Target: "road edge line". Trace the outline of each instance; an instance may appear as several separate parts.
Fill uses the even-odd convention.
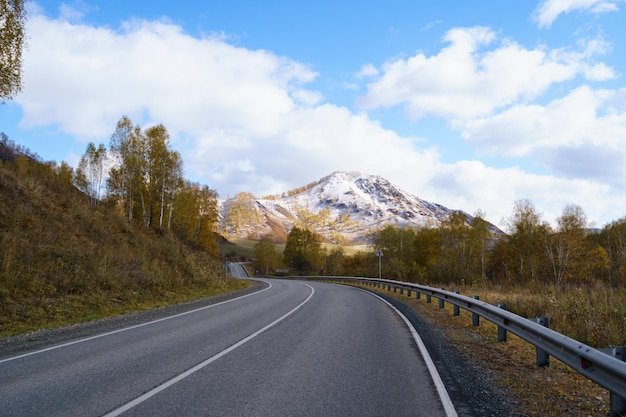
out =
[[[401,317],[409,329],[414,339],[425,362],[438,393],[443,407],[447,417],[458,417],[458,415],[443,382],[429,353],[423,341],[413,325],[405,315],[389,302],[380,296],[367,290],[359,289],[377,298],[386,304],[397,314]]]
[[[126,331],[135,329],[175,318],[194,313],[248,297],[259,294],[269,289],[273,286],[269,281],[258,279],[255,280],[267,283],[269,286],[261,290],[238,297],[195,309],[143,323],[107,332],[84,338],[79,339],[42,349],[10,357],[4,359],[0,359],[0,364],[27,357],[66,347],[104,337]]]

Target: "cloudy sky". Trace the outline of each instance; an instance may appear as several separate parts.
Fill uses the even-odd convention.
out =
[[[259,196],[283,192],[318,179],[336,170],[353,170],[380,175],[420,198],[472,213],[481,209],[495,225],[511,215],[515,200],[529,199],[548,222],[553,222],[568,204],[578,204],[597,228],[626,215],[626,71],[626,0],[436,1],[355,1],[231,0],[227,1],[155,0],[60,1],[42,0],[28,3],[28,47],[24,59],[24,91],[13,101],[0,106],[0,130],[44,159],[75,164],[89,141],[107,144],[118,120],[125,114],[142,127],[162,122],[171,134],[173,147],[182,154],[187,178],[211,186],[224,198],[245,190]]]

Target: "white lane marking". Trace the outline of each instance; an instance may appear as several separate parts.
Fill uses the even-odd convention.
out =
[[[396,307],[378,295],[365,290],[359,289],[379,299],[386,304],[402,318],[409,329],[423,357],[432,379],[435,385],[447,417],[458,417],[457,413],[441,378],[421,338],[412,324],[405,315],[400,312]]]
[[[53,346],[39,350],[3,359],[0,360],[0,363],[7,362],[42,353],[62,348],[81,343],[119,333],[135,329],[171,319],[194,313],[235,301],[261,293],[272,288],[272,284],[268,281],[260,279],[256,279],[269,285],[267,288],[239,297],[196,309],[170,316],[148,322],[108,332],[77,340]]]
[[[312,293],[300,304],[276,320],[217,354],[162,384],[131,401],[103,416],[104,417],[115,417],[131,409],[180,381],[205,367],[220,358],[248,342],[277,324],[295,312],[308,302],[313,296],[315,292],[313,287],[304,283],[298,283],[310,288]]]

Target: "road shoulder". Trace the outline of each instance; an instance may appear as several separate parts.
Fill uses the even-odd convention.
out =
[[[94,335],[124,328],[182,313],[239,297],[256,292],[266,287],[266,284],[261,281],[247,280],[249,284],[247,288],[240,290],[221,294],[192,301],[149,310],[130,313],[52,329],[47,329],[4,338],[0,338],[0,359],[18,355],[30,351],[37,350],[64,343],[68,341],[89,337]]]

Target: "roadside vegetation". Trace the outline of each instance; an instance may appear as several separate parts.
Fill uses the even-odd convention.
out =
[[[377,277],[380,269],[383,278],[420,283],[475,296],[488,303],[505,303],[508,310],[524,317],[549,317],[550,328],[594,347],[626,346],[626,291],[621,242],[626,242],[626,219],[611,223],[601,230],[588,230],[583,212],[578,207],[567,206],[554,230],[543,220],[528,201],[518,201],[508,222],[507,234],[493,234],[480,214],[470,218],[460,213],[449,218],[441,227],[418,230],[388,227],[378,231],[370,249],[354,253],[331,252],[321,244],[319,236],[305,229],[293,228],[282,251],[268,236],[255,245],[255,266],[260,273],[273,274],[273,268],[286,268],[289,275],[331,275]],[[479,327],[473,327],[471,314],[463,310],[460,317],[454,316],[449,302],[444,310],[431,303],[388,292],[414,308],[444,334],[463,358],[482,370],[484,374],[516,408],[519,416],[562,416],[583,417],[609,414],[609,392],[553,358],[549,367],[536,367],[536,350],[532,345],[509,333],[507,343],[498,343],[496,326],[483,319]],[[383,252],[382,260],[376,256],[379,249]]]
[[[37,156],[4,137],[0,138],[0,337],[200,298],[241,288],[247,284],[229,277],[220,266],[213,228],[217,222],[216,193],[207,187],[185,181],[175,166],[176,154],[168,149],[165,129],[143,132],[123,118],[121,126],[128,135],[116,139],[116,177],[108,183],[101,174],[107,151],[89,145],[76,173],[66,163],[41,162]]]
[[[283,252],[267,236],[255,245],[255,268],[263,274],[272,274],[273,268],[286,268],[289,275],[331,275],[378,277],[380,272],[383,278],[420,283],[479,297],[483,302],[507,304],[507,309],[523,317],[548,317],[552,329],[594,347],[625,346],[626,342],[626,284],[623,244],[626,240],[626,219],[614,222],[599,230],[588,230],[582,209],[569,205],[558,220],[556,230],[547,225],[527,200],[516,202],[513,214],[509,220],[507,234],[493,234],[480,214],[470,218],[460,213],[451,217],[441,227],[417,230],[387,227],[377,232],[374,243],[368,250],[354,253],[330,252],[312,232],[294,227]],[[581,417],[609,415],[609,392],[553,358],[549,367],[536,367],[536,351],[532,345],[509,333],[507,343],[498,343],[496,326],[484,320],[478,328],[472,325],[471,315],[464,310],[459,317],[454,316],[449,302],[444,310],[424,301],[390,292],[387,294],[410,304],[446,336],[464,358],[483,372],[515,406],[519,416],[564,416]],[[382,250],[382,259],[375,255]]]
[[[482,374],[495,386],[504,400],[512,404],[517,412],[511,416],[526,417],[575,417],[610,416],[610,397],[608,391],[552,357],[549,367],[536,367],[536,350],[534,346],[509,332],[506,342],[497,342],[497,326],[485,320],[481,320],[479,327],[472,326],[472,314],[462,309],[460,316],[454,316],[452,305],[447,302],[444,309],[439,308],[437,302],[427,303],[424,296],[420,300],[382,289],[376,290],[398,299],[419,311],[420,316],[445,335],[464,360],[481,370]]]
[[[294,227],[288,236],[285,251],[271,250],[271,238],[260,242],[256,252],[256,269],[270,275],[277,268],[287,268],[291,275],[332,275],[378,277],[441,287],[468,295],[478,295],[482,300],[492,303],[505,303],[510,311],[525,317],[549,317],[550,328],[593,347],[626,346],[626,218],[611,223],[600,229],[588,229],[585,213],[579,206],[567,205],[553,227],[545,221],[528,200],[516,201],[505,235],[493,230],[480,212],[471,217],[459,212],[452,215],[439,227],[416,229],[387,226],[377,231],[372,246],[366,251],[348,254],[342,249],[330,250],[323,248],[319,236],[305,228]],[[380,249],[382,258],[376,256]]]
[[[523,200],[516,203],[512,216],[508,219],[507,234],[492,239],[481,217],[477,216],[467,223],[462,215],[452,217],[440,228],[415,231],[385,229],[377,235],[376,245],[385,253],[383,272],[389,278],[416,282],[441,287],[468,295],[479,295],[482,300],[493,303],[506,303],[509,310],[524,317],[549,317],[551,328],[570,337],[595,347],[626,345],[626,281],[625,268],[626,219],[614,222],[599,230],[588,230],[585,215],[580,207],[567,205],[554,228],[544,221],[529,201]]]

